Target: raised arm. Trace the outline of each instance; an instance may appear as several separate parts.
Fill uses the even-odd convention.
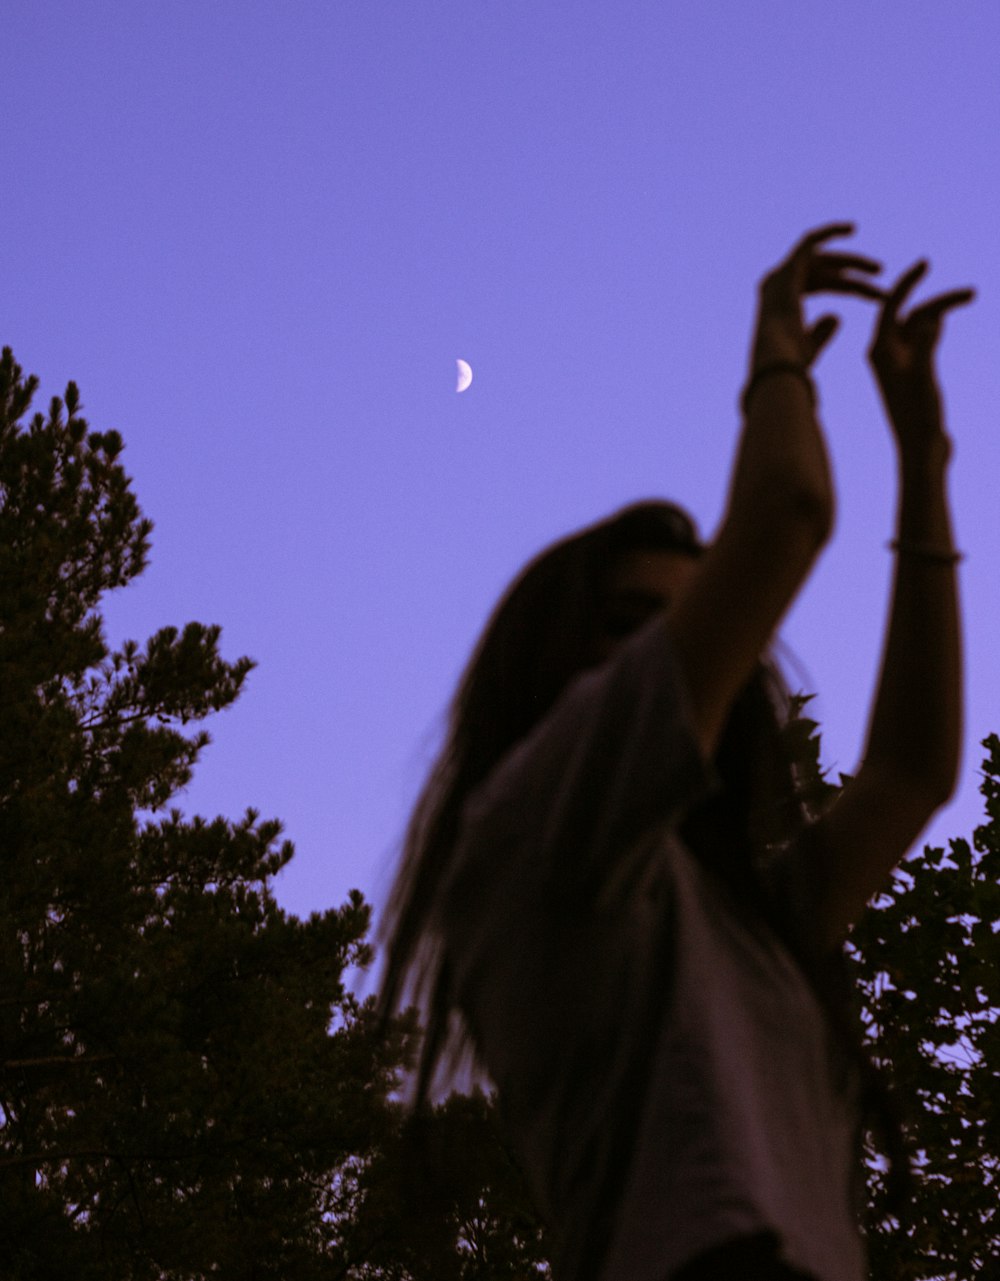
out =
[[[806,235],[787,258],[762,280],[748,387],[744,399],[745,416],[724,519],[698,569],[671,609],[669,627],[687,691],[693,729],[706,758],[713,754],[732,705],[811,568],[833,525],[834,499],[824,441],[814,410],[814,395],[808,371],[837,328],[837,317],[828,314],[807,329],[802,318],[802,298],[806,293],[831,292],[881,299],[885,291],[849,272],[877,273],[881,265],[863,256],[820,252],[823,241],[852,232],[852,224],[832,224]]]
[[[962,665],[956,563],[946,486],[951,443],[945,428],[933,361],[945,311],[973,300],[972,289],[955,290],[932,299],[901,319],[900,306],[928,266],[921,261],[906,272],[885,299],[869,354],[897,446],[899,477],[895,577],[881,671],[862,763],[829,812],[816,826],[822,838],[816,845],[825,861],[822,929],[825,947],[838,947],[867,904],[887,883],[892,871],[934,814],[953,794],[958,772],[962,714]]]

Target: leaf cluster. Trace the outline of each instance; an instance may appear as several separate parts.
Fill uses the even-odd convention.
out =
[[[893,875],[892,882],[854,928],[848,950],[856,980],[856,1008],[875,1059],[888,1066],[906,1116],[919,1190],[910,1220],[901,1230],[886,1212],[884,1164],[875,1146],[870,1146],[869,1231],[873,1275],[917,1281],[936,1276],[961,1281],[1000,1276],[1000,978],[1000,738],[986,737],[981,789],[986,805],[986,821],[974,830],[973,841],[951,839],[948,849],[926,846],[908,856]]]

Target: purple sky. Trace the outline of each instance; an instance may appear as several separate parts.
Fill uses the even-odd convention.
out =
[[[757,280],[805,230],[832,220],[855,220],[854,248],[882,259],[891,280],[922,255],[932,266],[916,297],[973,284],[979,300],[948,318],[939,367],[956,448],[952,482],[967,637],[967,730],[960,791],[924,839],[968,835],[982,817],[979,740],[1000,728],[1000,682],[994,644],[1000,511],[997,216],[1000,205],[1000,9],[993,0],[695,3],[522,0],[225,0],[138,4],[19,0],[4,6],[0,338],[43,383],[39,406],[75,378],[93,427],[120,429],[139,501],[155,523],[152,562],[143,579],[106,603],[112,642],[192,619],[223,625],[223,652],[259,660],[240,704],[208,723],[214,739],[181,808],[238,818],[249,805],[282,820],[298,854],[276,886],[281,903],[300,914],[338,904],[352,885],[380,904],[408,810],[432,757],[444,707],[487,614],[514,573],[544,544],[634,498],[661,495],[686,503],[707,535],[720,517],[734,448]],[[835,536],[781,633],[808,672],[790,683],[818,690],[827,764],[850,772],[863,743],[887,608],[895,495],[894,452],[864,356],[875,312],[862,301],[833,302],[845,324],[816,370],[840,502]],[[472,364],[473,387],[455,395],[455,358]]]

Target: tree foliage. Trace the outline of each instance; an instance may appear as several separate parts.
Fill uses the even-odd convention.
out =
[[[366,1171],[363,1194],[345,1221],[345,1258],[364,1261],[349,1273],[359,1281],[377,1277],[400,1281],[523,1281],[549,1276],[544,1226],[533,1207],[527,1186],[505,1138],[494,1099],[475,1089],[471,1094],[454,1093],[435,1108],[408,1117],[400,1110],[391,1135],[374,1151]]]
[[[874,1059],[888,1070],[906,1117],[918,1191],[909,1222],[900,1227],[886,1209],[885,1156],[868,1136],[868,1243],[873,1281],[967,1281],[1000,1279],[1000,953],[1000,738],[986,737],[981,790],[985,799],[986,821],[974,831],[973,840],[951,839],[947,856],[943,848],[925,846],[908,854],[851,932],[847,952],[855,981],[855,1014],[865,1027],[865,1040]],[[847,777],[834,786],[819,769],[819,727],[801,713],[807,699],[797,699],[790,735],[803,787],[817,812],[832,803]]]
[[[75,386],[22,426],[36,387],[5,349],[0,366],[0,920],[0,1249],[5,1277],[152,1278],[331,1276],[339,1232],[327,1210],[343,1166],[391,1131],[395,1116],[387,1102],[411,1034],[402,1024],[384,1044],[342,981],[345,968],[367,963],[369,910],[356,891],[343,906],[300,921],[278,908],[270,887],[293,853],[277,822],[184,819],[165,805],[187,781],[208,737],[197,723],[236,700],[253,663],[219,656],[219,629],[194,623],[109,651],[98,607],[103,593],[129,583],[146,565],[150,533],[120,463],[121,437],[88,431]]]
[[[1000,740],[993,734],[984,740],[983,783],[987,821],[975,829],[973,840],[950,839],[948,851],[927,845],[904,860],[888,888],[854,929],[850,950],[855,967],[859,1008],[875,1058],[888,1064],[910,1122],[919,1191],[903,1240],[885,1229],[885,1188],[881,1169],[873,1167],[869,1190],[874,1221],[884,1224],[870,1242],[874,1275],[902,1281],[1000,1279],[1000,764]]]

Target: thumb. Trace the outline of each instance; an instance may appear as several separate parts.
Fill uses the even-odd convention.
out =
[[[830,314],[822,317],[808,330],[806,335],[809,351],[810,364],[814,361],[833,336],[839,327],[840,322],[837,316]]]

